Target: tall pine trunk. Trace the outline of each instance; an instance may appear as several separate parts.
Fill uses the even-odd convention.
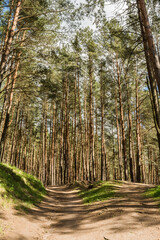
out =
[[[53,113],[52,128],[52,134],[51,149],[51,183],[52,185],[56,185],[56,164],[55,160],[56,162],[55,153],[55,111],[56,105],[55,107],[55,103],[53,100]]]
[[[106,180],[106,156],[105,143],[104,126],[104,107],[105,101],[104,103],[105,93],[105,88],[103,80],[102,71],[102,67],[101,69],[100,84],[101,100],[101,180]]]
[[[89,162],[90,160],[89,165],[90,166],[89,173],[89,180],[94,181],[95,175],[94,162],[95,164],[94,153],[94,131],[93,114],[93,62],[92,57],[89,52],[89,84]]]
[[[145,51],[147,51],[146,61],[149,61],[150,66],[150,70],[149,71],[151,70],[153,74],[153,77],[156,81],[158,86],[159,92],[160,94],[160,62],[159,58],[155,45],[152,32],[150,25],[147,11],[146,6],[145,0],[137,0],[137,5],[139,16],[140,23],[141,27],[141,31],[143,39],[144,47]],[[147,48],[146,50],[146,46],[147,44]]]
[[[122,101],[121,84],[120,74],[119,67],[118,58],[116,58],[117,74],[118,87],[119,97],[120,113],[120,121],[122,132],[122,138],[123,154],[123,167],[124,169],[123,174],[124,172],[123,178],[124,180],[128,180],[128,171],[127,162],[126,145],[125,129],[124,124],[124,117]]]
[[[6,37],[2,54],[0,65],[0,87],[1,89],[1,85],[4,79],[3,79],[6,69],[6,67],[9,56],[11,49],[12,44],[14,36],[15,36],[15,32],[17,25],[22,3],[22,0],[18,0],[17,3],[15,13],[13,18],[12,25],[10,29],[9,34],[7,31],[6,36]],[[9,17],[8,28],[9,30],[10,23],[10,19]],[[9,14],[12,14],[12,10],[11,13]],[[11,7],[12,9],[12,6]]]
[[[126,83],[127,87],[127,94],[128,110],[128,120],[129,136],[129,158],[130,174],[130,178],[132,183],[134,181],[133,174],[133,159],[132,152],[133,154],[132,149],[132,119],[131,112],[130,99],[129,88],[128,84],[129,86],[128,82]]]
[[[139,109],[139,101],[138,86],[138,77],[136,77],[136,149],[137,147],[136,156],[136,181],[139,182],[140,182],[141,178],[140,174],[140,170],[141,156],[141,148],[140,133],[140,124]]]
[[[119,120],[118,108],[117,99],[117,91],[115,88],[115,102],[116,114],[116,118],[117,134],[118,150],[118,156],[119,172],[119,178],[122,179],[122,156],[121,141],[120,135]]]

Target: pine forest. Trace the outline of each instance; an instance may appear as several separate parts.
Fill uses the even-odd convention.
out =
[[[132,182],[159,184],[160,180],[160,108],[159,104],[160,90],[160,2],[155,0],[127,0],[123,1],[87,0],[83,1],[63,0],[0,0],[0,159],[1,163],[7,163],[35,176],[42,181],[44,185],[61,185],[81,181],[116,180],[124,180]],[[114,5],[114,17],[108,17],[106,9]]]

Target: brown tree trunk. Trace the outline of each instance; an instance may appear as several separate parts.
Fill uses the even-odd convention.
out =
[[[43,171],[42,169],[43,173],[43,177],[42,175],[44,185],[47,186],[48,182],[48,166],[47,151],[47,115],[48,103],[46,99],[46,98],[45,96],[43,107],[43,128],[42,126],[43,132],[42,142],[43,148]]]
[[[133,164],[132,149],[132,122],[130,102],[130,96],[129,91],[128,82],[126,83],[127,85],[127,94],[128,110],[128,119],[129,135],[129,159],[130,173],[130,177],[132,183],[134,181],[133,176]]]
[[[124,176],[123,176],[125,181],[128,180],[128,171],[127,162],[126,147],[126,143],[125,130],[124,123],[123,108],[122,101],[121,84],[120,74],[118,60],[116,57],[117,73],[119,94],[120,114],[120,121],[122,132],[122,138],[123,154],[123,160]]]
[[[65,127],[64,136],[64,165],[65,163],[64,168],[64,183],[67,183],[69,178],[69,107],[68,103],[69,95],[69,83],[68,76],[65,76],[65,125],[64,129]]]
[[[19,52],[16,57],[17,58],[16,61],[15,68],[13,76],[13,80],[12,78],[12,74],[11,72],[8,78],[7,87],[6,85],[7,90],[6,91],[6,95],[4,101],[4,106],[2,112],[1,121],[0,126],[1,124],[0,144],[0,152],[1,152],[3,141],[4,143],[7,132],[9,124],[10,118],[10,114],[12,106],[13,101],[13,97],[15,85],[17,78],[20,61],[21,52]],[[25,37],[25,32],[24,32],[22,37],[22,41],[20,45],[21,47],[23,46],[23,42]],[[14,56],[12,60],[14,63],[15,56]]]
[[[156,81],[158,86],[159,92],[160,94],[160,63],[158,53],[157,53],[153,37],[151,28],[149,22],[148,14],[147,12],[145,0],[137,0],[137,6],[139,15],[140,23],[143,26],[143,31],[141,26],[143,40],[144,38],[146,42],[144,42],[144,48],[146,48],[145,46],[147,43],[148,48],[147,50],[148,56],[145,61],[149,61],[152,73],[153,73],[153,77]]]
[[[96,104],[95,117],[96,121],[95,122],[95,126],[96,130],[95,135],[95,180],[96,182],[99,178],[98,179],[99,173],[99,155],[98,142],[99,144],[98,139],[98,108]]]
[[[94,165],[95,161],[94,156],[94,132],[93,115],[93,61],[91,56],[89,52],[89,150],[89,159],[90,163],[89,176],[89,180],[94,181],[95,177],[95,172]]]
[[[157,62],[156,57],[157,59],[156,55],[157,55],[156,51],[154,52],[155,56],[155,59],[153,55],[151,56],[152,53],[149,52],[154,49],[155,48],[154,44],[151,30],[149,25],[148,24],[148,29],[147,31],[146,27],[149,22],[147,18],[147,24],[146,22],[144,16],[146,17],[146,10],[144,4],[146,3],[143,3],[143,7],[141,10],[140,0],[137,0],[138,11],[140,24],[142,36],[143,37],[144,49],[147,66],[148,74],[147,79],[148,87],[150,91],[150,95],[154,120],[155,126],[157,132],[157,136],[159,149],[159,156],[160,154],[160,116],[159,103],[157,90],[157,86],[159,81],[157,79],[158,71],[160,71],[156,67],[157,71],[154,69],[156,64],[155,63],[153,64],[151,59],[154,58],[155,62],[156,60]],[[148,40],[150,41],[150,46],[152,41],[153,44],[153,48],[152,50],[152,46],[149,47],[149,43]],[[145,21],[145,27],[144,24],[144,20]],[[151,39],[149,40],[149,35]],[[158,165],[160,165],[160,160],[159,163]],[[155,71],[157,72],[155,75]],[[143,13],[144,10],[145,14]],[[153,66],[154,64],[154,68]]]
[[[87,110],[86,95],[86,90],[85,88],[84,95],[84,117],[85,133],[85,161],[86,165],[85,170],[86,168],[85,179],[88,180],[89,180],[89,148],[88,133],[88,126],[87,121],[88,123],[87,114]],[[85,87],[86,89],[86,86]]]
[[[140,133],[140,124],[139,109],[139,102],[138,87],[138,77],[136,77],[136,140],[137,144],[136,145],[137,149],[136,160],[136,181],[139,182],[140,182],[141,178],[140,174],[140,170],[141,156],[141,148]]]
[[[106,180],[106,168],[105,170],[106,166],[106,157],[105,144],[104,127],[104,107],[105,101],[104,103],[105,93],[105,86],[103,80],[102,71],[102,67],[101,69],[100,84],[101,100],[101,180]]]
[[[78,71],[77,75],[78,73],[77,79],[78,77],[77,81],[78,79],[78,97],[79,113],[79,128],[80,136],[81,150],[81,154],[82,170],[82,177],[83,181],[85,179],[86,167],[84,155],[84,146],[83,133],[82,124],[81,109],[81,105],[80,90],[80,71],[78,68]]]
[[[77,181],[77,71],[76,73],[75,79],[74,94],[74,168],[75,176],[74,180]]]
[[[63,152],[64,144],[64,123],[63,125],[64,117],[64,91],[63,94],[63,102],[61,104],[61,109],[60,124],[60,156],[59,161],[60,159],[59,168],[59,177],[60,175],[59,181],[61,185],[63,182],[63,171],[64,169],[63,158],[64,160],[63,156],[64,150]]]
[[[14,154],[15,150],[16,142],[18,131],[18,126],[20,111],[20,102],[18,102],[17,107],[15,122],[14,127],[12,138],[11,150],[10,155],[10,164],[14,165],[16,164],[14,160]]]
[[[52,185],[56,185],[56,169],[55,154],[55,103],[53,100],[53,114],[52,129],[52,135],[51,150],[51,183]]]
[[[17,28],[18,19],[22,3],[22,0],[18,0],[12,24],[12,26],[8,34],[8,35],[5,40],[6,41],[4,47],[1,59],[0,68],[0,89],[1,87],[2,81],[5,80],[3,79],[6,68],[7,61],[9,56],[13,40],[15,34],[16,26]],[[9,24],[10,26],[10,23]]]
[[[6,50],[8,40],[9,36],[10,26],[11,26],[12,14],[14,6],[14,4],[15,0],[12,0],[10,8],[10,11],[8,20],[6,32],[5,36],[4,43],[2,51],[2,54],[4,54]]]
[[[122,156],[121,141],[120,136],[119,121],[118,107],[117,104],[117,92],[115,89],[115,99],[116,115],[116,120],[117,130],[117,134],[118,150],[118,155],[119,171],[119,177],[122,181]]]

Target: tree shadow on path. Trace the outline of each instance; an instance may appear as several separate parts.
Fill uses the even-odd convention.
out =
[[[151,199],[147,199],[143,198],[142,194],[149,186],[142,184],[137,184],[127,183],[123,184],[117,192],[117,197],[113,199],[108,200],[101,202],[95,203],[91,205],[84,205],[81,198],[78,196],[77,192],[71,189],[66,186],[54,187],[48,187],[48,197],[36,208],[31,210],[29,215],[27,217],[31,218],[31,221],[41,220],[43,225],[44,218],[46,223],[43,227],[48,230],[55,234],[73,234],[76,232],[87,232],[98,229],[101,227],[107,227],[111,231],[116,233],[117,231],[121,232],[125,232],[131,229],[136,229],[142,223],[144,227],[155,226],[160,226],[160,219],[159,210],[157,204]]]

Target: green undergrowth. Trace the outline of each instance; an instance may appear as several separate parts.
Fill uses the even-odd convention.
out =
[[[160,201],[160,185],[158,186],[157,186],[153,188],[148,189],[145,193],[145,195],[144,193],[145,197],[150,198],[150,197],[155,199],[156,200]],[[159,205],[160,207],[160,204]]]
[[[77,182],[73,184],[73,186],[74,188],[79,190],[79,194],[81,198],[82,197],[84,203],[86,204],[90,204],[94,202],[97,202],[106,200],[112,198],[119,197],[117,193],[115,191],[119,189],[121,182],[119,181],[110,182],[102,181],[98,181],[93,183],[89,182],[88,183],[84,182]]]
[[[33,176],[22,171],[15,167],[13,167],[9,165],[0,163],[0,193],[1,205],[6,206],[9,204],[13,204],[16,209],[18,210],[22,210],[26,211],[31,207],[36,204],[40,202],[46,194],[46,191],[42,183]]]

